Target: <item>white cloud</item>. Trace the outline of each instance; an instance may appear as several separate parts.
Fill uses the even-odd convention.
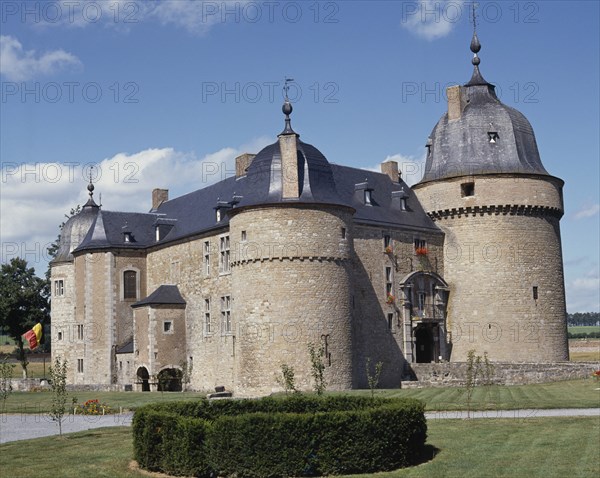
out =
[[[431,41],[447,36],[451,32],[455,25],[464,15],[468,17],[468,10],[464,4],[464,0],[448,0],[444,1],[436,0],[420,0],[416,4],[410,3],[406,3],[403,9],[402,26],[407,29],[412,33]]]
[[[382,162],[391,161],[397,161],[399,169],[402,173],[402,178],[410,187],[418,182],[419,182],[423,175],[425,163],[425,155],[419,158],[414,156],[397,153],[392,155],[388,155]],[[362,168],[370,171],[381,172],[380,162],[376,166]]]
[[[50,75],[64,68],[71,67],[81,66],[80,60],[75,56],[61,49],[57,50],[49,51],[39,55],[33,50],[25,51],[21,43],[15,38],[11,36],[0,36],[0,73],[11,81],[24,81],[36,78],[43,75]]]
[[[89,164],[48,163],[22,164],[3,162],[2,169],[0,203],[0,230],[2,234],[2,263],[17,255],[23,257],[35,267],[38,274],[43,274],[48,260],[44,249],[56,238],[59,231],[58,227],[70,210],[78,204],[82,205],[88,200],[87,179],[90,171]],[[94,198],[106,210],[146,212],[151,208],[151,190],[157,187],[169,189],[172,198],[201,188],[235,174],[234,158],[245,152],[257,152],[270,142],[267,138],[257,138],[239,147],[225,147],[198,159],[194,153],[183,153],[170,148],[147,149],[133,154],[120,153],[97,162],[92,172],[95,187]]]
[[[600,210],[600,204],[595,203],[591,205],[582,207],[579,211],[574,214],[574,217],[576,220],[595,216],[599,214]]]
[[[48,7],[40,10],[40,21],[35,25],[43,27],[66,26],[83,28],[88,26],[99,25],[127,31],[131,27],[145,21],[157,22],[163,25],[171,25],[184,29],[193,34],[205,35],[215,24],[236,23],[247,21],[253,23],[269,15],[269,7],[265,4],[243,0],[206,1],[194,0],[156,0],[152,1],[132,0],[107,0],[100,2],[96,0],[80,0],[76,2],[68,0],[57,0],[52,3],[52,8]]]
[[[582,275],[572,280],[566,282],[566,288],[567,308],[568,312],[579,312],[600,311],[600,274],[597,263],[592,263],[589,270]]]

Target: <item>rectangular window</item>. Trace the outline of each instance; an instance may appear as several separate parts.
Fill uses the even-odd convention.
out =
[[[418,292],[417,297],[417,302],[418,310],[422,312],[425,308],[425,302],[426,296],[425,292]]]
[[[60,279],[61,280],[55,280],[54,283],[54,294],[57,298],[64,295],[64,280]]]
[[[164,321],[163,324],[163,332],[166,333],[172,333],[173,331],[173,325],[172,321]]]
[[[210,242],[205,240],[204,245],[204,258],[203,263],[205,277],[210,275]]]
[[[469,182],[467,183],[462,183],[461,186],[461,197],[467,197],[474,196],[475,193],[475,189],[474,182]]]
[[[538,288],[537,286],[533,286],[533,298],[534,300],[538,300]]]
[[[427,249],[427,244],[426,240],[420,239],[414,239],[414,247],[415,251],[426,251]]]
[[[391,247],[391,236],[387,234],[386,233],[383,237],[383,241],[384,249]]]
[[[134,300],[137,299],[137,272],[132,270],[128,270],[123,272],[123,297],[125,300],[132,299]]]
[[[211,309],[210,298],[206,298],[205,301],[205,333],[207,334],[211,334],[212,332],[211,319]]]
[[[79,373],[83,373],[84,371],[84,366],[83,359],[77,359],[77,372]]]
[[[247,239],[247,233],[244,229],[244,231],[241,231],[241,241],[246,241]]]
[[[388,329],[391,330],[393,329],[393,324],[394,314],[392,313],[388,313],[387,316],[388,325]]]
[[[385,267],[385,271],[386,293],[386,297],[393,295],[393,283],[392,268],[390,267]]]
[[[220,251],[219,262],[219,273],[230,273],[230,243],[229,236],[224,236],[220,238],[219,253]]]
[[[346,239],[346,234],[347,234],[346,230],[347,229],[342,227],[341,229],[341,233],[342,239]]]
[[[221,328],[223,333],[231,333],[232,329],[231,318],[231,299],[229,295],[221,297]]]
[[[84,326],[83,324],[79,324],[78,326],[77,324],[77,336],[79,340],[83,340],[84,338]]]

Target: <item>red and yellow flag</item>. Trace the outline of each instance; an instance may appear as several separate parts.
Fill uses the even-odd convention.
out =
[[[26,339],[28,340],[29,344],[31,350],[33,350],[39,346],[41,341],[42,333],[42,327],[41,323],[37,323],[39,324],[34,325],[32,329],[23,334]]]

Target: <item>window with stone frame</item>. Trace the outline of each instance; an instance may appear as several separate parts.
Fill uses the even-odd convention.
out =
[[[83,340],[84,338],[84,325],[82,324],[78,324],[77,327],[77,336],[78,340]]]
[[[137,272],[132,270],[127,270],[123,272],[123,298],[126,300],[137,300]]]
[[[204,320],[205,328],[205,332],[206,334],[210,334],[214,331],[212,330],[211,317],[211,302],[210,298],[205,298],[204,303],[205,322]]]
[[[77,359],[77,372],[79,373],[83,373],[84,371],[84,363],[83,359]]]
[[[64,281],[63,279],[59,279],[54,281],[54,295],[55,297],[59,297],[64,296]]]
[[[422,251],[426,251],[427,249],[427,241],[423,239],[417,238],[415,238],[414,241],[414,250],[416,251],[420,250]]]
[[[231,310],[231,299],[229,295],[221,296],[221,327],[222,333],[227,334],[232,333]]]
[[[393,276],[392,267],[385,267],[385,287],[386,297],[393,295]]]
[[[210,258],[210,241],[206,241],[204,242],[203,251],[203,265],[204,275],[206,276],[210,276],[211,269]]]
[[[228,235],[220,237],[219,248],[219,272],[222,274],[230,272],[230,240]]]

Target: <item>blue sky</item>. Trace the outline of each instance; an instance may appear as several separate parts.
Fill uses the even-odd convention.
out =
[[[281,111],[283,78],[295,78],[289,95],[294,104],[292,124],[303,140],[318,147],[331,162],[372,169],[388,158],[398,159],[410,184],[419,181],[427,137],[446,108],[445,86],[468,82],[472,70],[469,46],[471,36],[470,3],[459,1],[362,2],[132,1],[4,1],[0,3],[0,154],[2,165],[0,220],[3,262],[17,255],[25,257],[41,275],[46,267],[45,246],[55,238],[65,213],[86,199],[84,175],[95,165],[97,199],[101,192],[104,209],[147,211],[150,207],[151,188],[168,187],[172,198],[232,174],[234,157],[243,152],[255,152],[273,141],[284,126]],[[599,30],[599,3],[594,1],[484,2],[479,3],[478,33],[482,44],[480,69],[487,80],[497,85],[502,101],[524,113],[533,125],[544,166],[552,174],[565,180],[565,215],[561,223],[569,312],[599,310]]]

